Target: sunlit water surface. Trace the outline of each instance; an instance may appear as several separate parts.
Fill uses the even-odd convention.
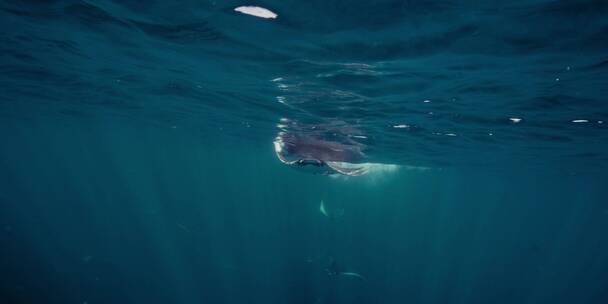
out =
[[[608,1],[525,1],[494,3],[485,1],[261,1],[253,4],[234,1],[6,1],[0,4],[0,156],[0,303],[606,303],[608,298],[608,195],[606,170],[608,166]],[[277,158],[276,139],[288,141],[295,135],[352,151],[347,160],[377,166],[360,176],[324,176],[298,172]],[[259,5],[264,19],[243,13],[243,5]]]

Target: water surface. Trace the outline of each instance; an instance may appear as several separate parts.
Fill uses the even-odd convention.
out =
[[[477,1],[264,1],[253,3],[230,1],[135,2],[109,1],[4,1],[0,8],[0,129],[0,297],[4,303],[583,303],[605,303],[608,298],[608,209],[606,185],[608,122],[608,4],[604,1],[566,1],[524,0],[500,4]],[[346,141],[364,149],[366,162],[398,165],[401,169],[353,178],[336,178],[300,173],[277,161],[272,143],[279,132],[319,133],[327,140]],[[277,13],[277,19],[261,19],[234,11],[237,6],[255,4]],[[333,259],[345,270],[362,274],[366,280],[327,275],[326,268]],[[320,200],[344,215],[329,219],[319,211]]]

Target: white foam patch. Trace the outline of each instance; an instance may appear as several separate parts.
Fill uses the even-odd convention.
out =
[[[235,11],[240,12],[244,14],[255,16],[261,18],[269,19],[273,19],[277,18],[277,14],[265,8],[254,6],[241,6],[234,9]]]
[[[573,123],[586,123],[589,121],[585,119],[575,119],[577,120],[572,120]]]

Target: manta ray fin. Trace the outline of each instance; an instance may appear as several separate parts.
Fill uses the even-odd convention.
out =
[[[339,275],[344,276],[352,277],[357,278],[361,280],[365,280],[367,279],[363,276],[357,273],[353,272],[340,272]]]
[[[365,174],[368,173],[368,168],[365,166],[344,162],[343,162],[326,161],[327,166],[334,170],[335,171],[341,174],[351,176],[360,176]]]
[[[283,163],[287,165],[292,165],[296,163],[297,161],[298,160],[290,161],[286,159],[281,155],[280,150],[276,149],[275,152],[276,155],[279,160]]]
[[[328,210],[323,200],[321,200],[319,208],[319,211],[326,217],[332,219],[338,218],[343,216],[344,214],[344,208],[332,210],[332,207]]]
[[[319,209],[322,214],[326,217],[330,217],[329,216],[325,207],[324,202],[322,199],[320,205]]]

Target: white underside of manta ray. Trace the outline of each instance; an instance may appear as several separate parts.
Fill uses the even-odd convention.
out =
[[[289,161],[284,158],[278,153],[276,153],[278,159],[284,164],[309,172],[317,174],[326,175],[340,174],[350,176],[360,176],[368,173],[368,167],[364,164],[354,164],[343,162],[325,161],[305,159],[301,159]]]

